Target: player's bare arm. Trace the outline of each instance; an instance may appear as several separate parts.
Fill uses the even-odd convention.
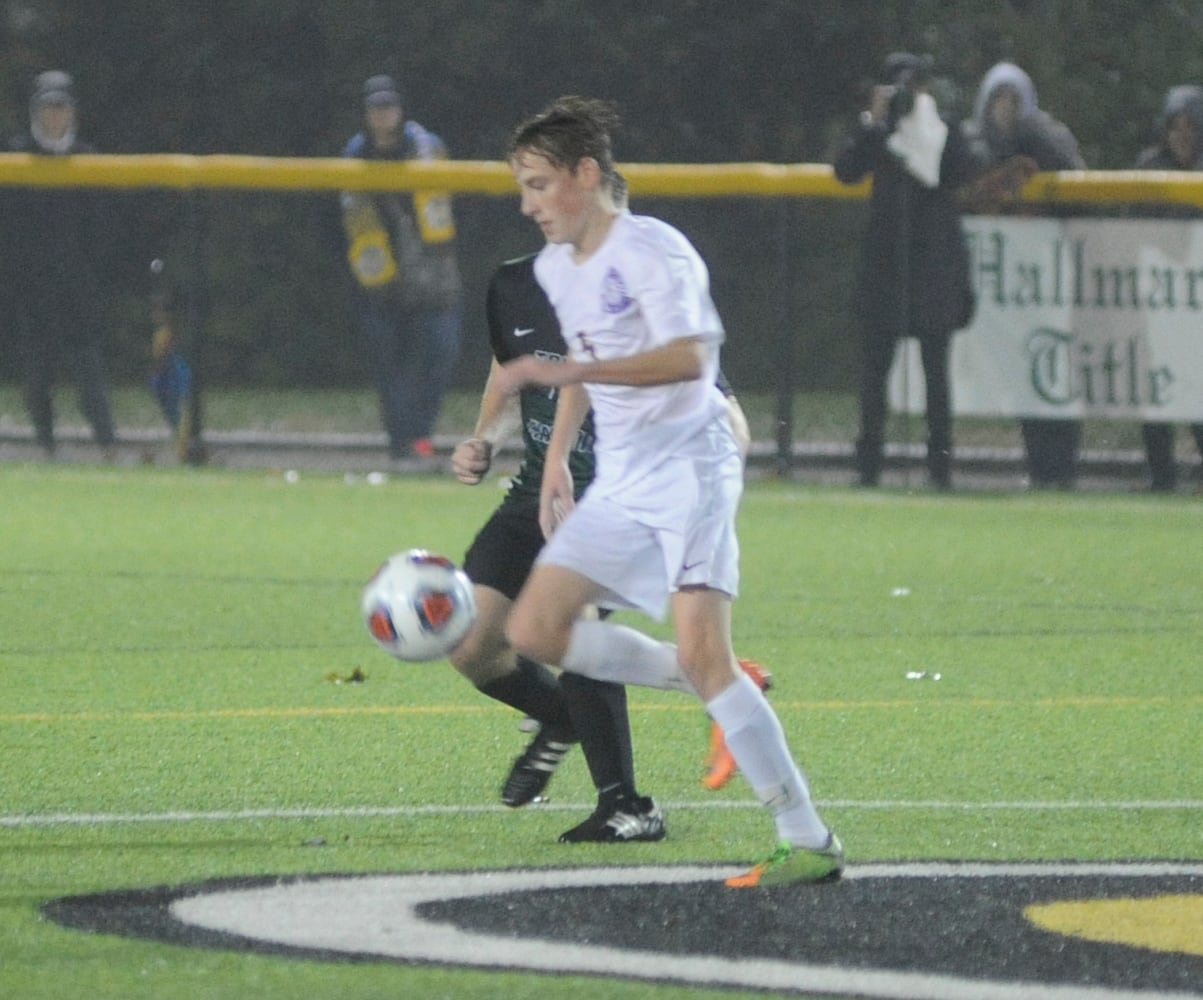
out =
[[[746,458],[750,449],[751,439],[751,433],[746,415],[737,399],[734,395],[727,396],[728,418],[742,457]]]
[[[498,388],[495,378],[501,367],[494,359],[481,399],[473,436],[457,444],[451,458],[452,471],[460,482],[469,485],[479,484],[489,471],[494,447],[510,433],[517,423],[517,401],[515,396],[503,392]]]
[[[559,387],[588,382],[602,384],[652,386],[695,380],[705,374],[706,338],[700,335],[679,338],[651,350],[623,357],[585,361],[567,359],[561,362],[526,356],[503,365],[497,384],[512,394],[528,384]],[[588,352],[587,336],[583,343],[573,345]],[[577,334],[574,339],[579,339],[587,335]]]
[[[524,355],[500,366],[490,377],[490,381],[501,394],[513,396],[525,387],[533,385],[549,387],[558,387],[583,381],[576,373],[577,363],[569,359],[553,360],[533,355]]]
[[[707,339],[702,336],[688,336],[675,339],[664,345],[647,351],[623,357],[578,363],[579,381],[590,383],[637,386],[654,386],[696,380],[704,375],[707,352]],[[579,345],[587,352],[588,346],[586,342]]]
[[[590,406],[588,393],[581,384],[562,387],[558,395],[555,420],[546,455],[540,497],[540,528],[548,538],[575,505],[574,484],[569,465],[570,454]]]

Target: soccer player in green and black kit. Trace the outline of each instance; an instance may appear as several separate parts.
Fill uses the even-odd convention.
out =
[[[580,741],[598,794],[598,809],[583,823],[562,835],[563,842],[659,840],[664,834],[664,818],[654,802],[636,791],[625,687],[572,674],[560,674],[515,654],[504,638],[505,620],[545,539],[539,523],[539,499],[545,454],[556,410],[556,390],[530,389],[521,392],[519,406],[524,455],[505,499],[478,534],[466,556],[463,567],[474,583],[479,615],[475,627],[451,655],[452,664],[484,694],[513,707],[535,720],[540,728],[524,752],[515,761],[501,791],[502,802],[518,808],[538,798],[574,741]],[[534,254],[501,264],[490,282],[486,307],[494,367],[525,353],[560,358],[565,349],[555,314],[533,274]],[[486,385],[473,437],[458,444],[451,459],[457,479],[472,486],[481,482],[490,469],[494,446],[513,429],[512,408]],[[715,723],[703,786],[716,791],[729,781],[737,768]],[[569,462],[578,498],[592,479],[594,470],[592,422],[587,417]],[[737,435],[746,449],[748,434],[744,417],[721,372],[718,384],[728,398]],[[756,661],[740,659],[740,665],[762,689],[769,687],[770,676]]]
[[[504,500],[479,532],[465,555],[463,568],[473,582],[478,610],[477,623],[450,657],[454,667],[486,695],[510,705],[539,722],[539,730],[524,753],[516,759],[502,790],[502,802],[517,808],[538,798],[572,742],[580,741],[598,796],[597,809],[587,820],[560,835],[561,842],[622,842],[659,840],[666,834],[662,813],[653,800],[637,792],[625,687],[553,670],[517,655],[504,639],[505,620],[545,540],[539,521],[539,497],[545,454],[555,415],[557,390],[534,388],[521,392],[519,402],[524,458]],[[494,360],[490,375],[504,362],[525,354],[562,359],[565,349],[556,315],[533,276],[533,255],[504,263],[493,275],[487,295],[487,317]],[[509,398],[492,391],[486,383],[473,436],[455,446],[451,468],[461,482],[474,485],[482,481],[491,466],[493,448],[512,426]],[[594,475],[592,423],[584,423],[569,462],[577,496],[582,494]]]

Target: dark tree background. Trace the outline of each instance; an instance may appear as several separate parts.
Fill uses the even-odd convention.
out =
[[[359,125],[359,88],[364,77],[387,71],[404,83],[408,114],[442,135],[457,159],[497,159],[512,125],[562,92],[586,93],[618,101],[627,122],[617,138],[618,159],[630,162],[828,162],[885,54],[903,48],[933,55],[950,106],[967,113],[982,73],[1000,58],[1015,60],[1035,78],[1042,105],[1072,126],[1093,169],[1127,168],[1149,140],[1163,94],[1174,83],[1203,82],[1203,7],[1192,0],[471,0],[338,0],[0,0],[0,126],[9,133],[25,127],[30,80],[44,68],[67,68],[77,79],[84,133],[105,152],[218,152],[290,156],[335,156]],[[115,195],[118,213],[106,259],[111,269],[114,365],[118,381],[137,381],[146,367],[149,326],[145,305],[149,260],[159,256],[205,316],[205,372],[211,384],[305,385],[366,384],[364,361],[350,315],[336,200],[332,195],[134,192]],[[847,386],[853,359],[849,299],[863,205],[806,201],[641,199],[635,190],[635,208],[666,217],[688,231],[711,264],[716,298],[733,336],[724,361],[738,387],[774,386],[785,354],[800,386]],[[513,198],[460,197],[457,202],[461,255],[468,284],[468,326],[461,385],[480,385],[487,361],[480,304],[489,271],[498,260],[536,248],[536,235],[517,215]]]

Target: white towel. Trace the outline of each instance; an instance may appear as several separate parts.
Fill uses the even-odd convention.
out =
[[[934,97],[925,93],[920,93],[915,96],[914,108],[900,120],[887,141],[887,146],[901,161],[908,172],[927,187],[933,188],[938,186],[940,178],[940,164],[948,133],[948,125],[940,118]]]

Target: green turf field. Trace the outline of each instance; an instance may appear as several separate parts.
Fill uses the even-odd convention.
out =
[[[458,556],[502,494],[495,483],[468,490],[447,478],[367,480],[303,473],[295,483],[265,472],[12,465],[0,468],[0,749],[0,996],[7,998],[289,998],[462,997],[691,998],[734,994],[628,982],[301,960],[176,946],[68,931],[41,918],[39,905],[60,895],[245,876],[667,862],[751,861],[771,847],[771,824],[740,780],[714,795],[698,783],[708,727],[700,708],[681,696],[635,689],[630,698],[641,786],[665,805],[670,836],[658,845],[562,847],[555,837],[593,807],[584,761],[575,753],[553,781],[551,805],[512,813],[496,805],[500,779],[525,741],[516,715],[479,696],[445,664],[398,664],[374,648],[358,617],[359,587],[387,553],[416,545]],[[770,482],[750,485],[741,517],[744,592],[736,611],[737,650],[774,670],[773,701],[827,816],[844,839],[851,862],[914,859],[1203,859],[1203,673],[1199,657],[1203,634],[1203,506],[1197,498],[1087,495],[945,496],[800,487]],[[359,667],[366,682],[337,683]]]

